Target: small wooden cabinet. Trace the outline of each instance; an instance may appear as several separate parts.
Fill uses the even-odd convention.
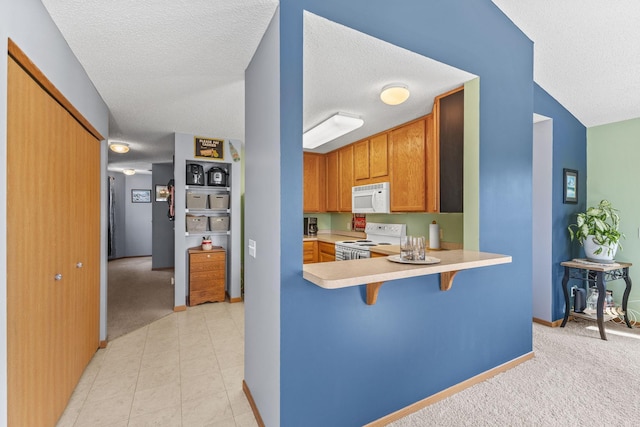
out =
[[[400,212],[426,211],[426,119],[420,119],[399,127],[390,132],[391,156],[391,211]]]
[[[325,212],[326,189],[325,182],[326,171],[325,158],[323,154],[307,153],[303,153],[304,187],[303,212]]]
[[[338,210],[341,212],[352,212],[352,188],[354,185],[353,171],[354,157],[354,149],[353,145],[349,145],[338,150],[339,191],[338,204]]]
[[[357,142],[353,144],[354,150],[354,177],[355,185],[363,185],[387,181],[389,173],[388,166],[388,132],[373,136],[369,139]]]
[[[226,269],[226,253],[224,248],[214,246],[214,250],[204,251],[199,248],[192,248],[188,250],[189,256],[189,294],[188,305],[192,306],[206,302],[225,301]]]
[[[303,264],[314,263],[318,262],[318,242],[314,240],[308,241],[303,241]]]
[[[325,158],[326,174],[326,212],[338,212],[339,185],[338,152],[337,150],[326,154]]]
[[[322,242],[318,242],[319,250],[319,262],[328,262],[335,261],[335,244],[333,243]]]

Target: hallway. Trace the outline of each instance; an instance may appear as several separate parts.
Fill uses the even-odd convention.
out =
[[[174,313],[110,342],[106,349],[98,350],[83,375],[56,427],[146,426],[153,425],[166,427],[219,426],[238,427],[258,426],[242,389],[244,346],[244,303],[210,303],[188,308],[185,312]]]

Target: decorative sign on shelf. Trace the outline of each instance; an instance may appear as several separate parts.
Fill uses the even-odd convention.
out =
[[[195,158],[207,158],[219,160],[224,160],[224,140],[220,139],[214,139],[208,138],[196,137],[194,138],[195,144]]]

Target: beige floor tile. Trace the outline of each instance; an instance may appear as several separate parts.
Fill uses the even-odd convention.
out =
[[[165,385],[178,384],[180,383],[180,371],[177,365],[165,365],[163,366],[156,366],[143,369],[140,370],[136,387],[136,392],[143,390],[150,389]]]
[[[187,379],[207,375],[222,375],[215,355],[204,355],[206,356],[192,359],[180,359],[180,365],[181,377],[183,381]]]
[[[182,420],[184,426],[189,426],[210,425],[217,420],[232,418],[233,414],[226,392],[222,392],[212,395],[204,395],[197,399],[188,400],[183,402],[182,407],[182,411],[183,415]]]
[[[138,377],[138,371],[134,371],[128,373],[114,376],[110,376],[98,379],[94,383],[86,398],[86,402],[90,403],[97,402],[123,395],[133,396],[135,390]]]
[[[241,388],[237,390],[226,391],[231,404],[233,412],[235,417],[247,413],[253,413],[250,405],[243,390]]]
[[[128,420],[133,398],[133,395],[124,394],[112,397],[108,399],[92,402],[86,402],[81,411],[76,422],[75,427],[102,427],[111,426],[117,423],[126,422]]]
[[[170,365],[175,367],[179,367],[179,360],[180,354],[179,349],[175,348],[170,348],[165,351],[159,352],[152,352],[144,353],[141,362],[140,369],[144,369],[152,367],[159,367],[167,365]]]
[[[208,396],[210,397],[226,391],[225,385],[221,374],[213,374],[207,373],[207,374],[182,380],[181,384],[182,396],[182,403],[200,399],[203,396]]]
[[[210,358],[215,359],[215,352],[212,344],[203,344],[201,345],[192,345],[188,347],[181,347],[180,352],[180,357],[181,361],[190,361],[195,359]]]
[[[204,331],[200,331],[195,333],[180,333],[179,340],[180,348],[186,348],[196,346],[201,346],[212,347],[212,342],[210,337],[208,331]]]
[[[244,366],[237,366],[221,370],[225,387],[228,391],[233,390],[242,389],[242,382],[244,378]]]
[[[227,352],[216,353],[216,357],[218,361],[219,366],[221,370],[238,366],[244,366],[244,353],[236,351],[229,351]]]
[[[213,345],[216,353],[221,353],[234,351],[235,352],[244,352],[244,339],[236,334],[235,336],[231,336],[223,337],[213,340]]]
[[[162,409],[152,414],[147,414],[130,418],[128,427],[182,427],[182,418],[181,405]]]
[[[236,426],[239,427],[258,427],[258,424],[252,412],[248,413],[246,413],[235,417]]]
[[[157,339],[148,340],[144,349],[145,354],[155,353],[159,353],[171,350],[177,350],[179,347],[178,335],[173,336],[166,336],[155,338]]]
[[[228,418],[226,419],[219,420],[217,419],[210,423],[205,424],[204,427],[236,427],[236,422],[234,418]]]
[[[165,408],[177,406],[181,403],[181,392],[179,383],[174,383],[135,392],[131,412],[131,417],[135,417],[156,412]]]

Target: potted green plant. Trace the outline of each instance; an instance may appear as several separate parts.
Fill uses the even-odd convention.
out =
[[[601,200],[599,204],[594,207],[590,207],[584,212],[577,214],[576,223],[568,225],[568,229],[570,234],[571,240],[577,239],[584,248],[587,259],[596,262],[612,262],[619,247],[622,251],[622,247],[619,242],[624,236],[619,230],[619,224],[620,220],[617,209],[613,208],[611,204],[608,200]]]

